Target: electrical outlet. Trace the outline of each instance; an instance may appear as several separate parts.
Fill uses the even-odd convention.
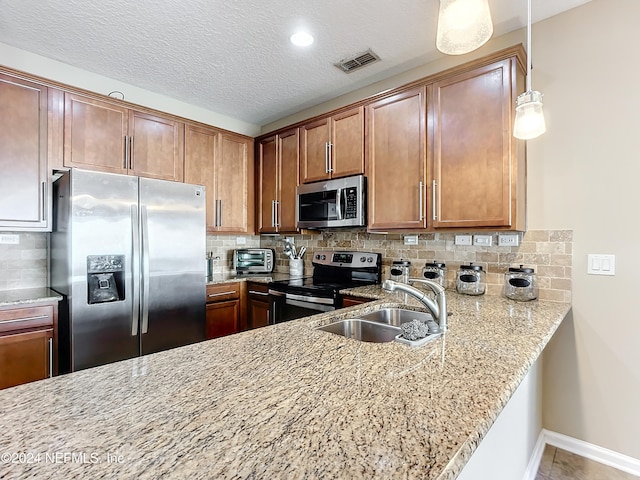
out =
[[[491,246],[492,244],[492,236],[490,235],[474,235],[473,240],[473,244],[477,246]]]
[[[418,245],[418,235],[405,235],[404,238],[404,245]]]
[[[239,245],[245,245],[246,243],[246,237],[240,236],[238,237],[236,237],[236,244]]]
[[[501,234],[499,235],[498,236],[498,246],[518,246],[519,244],[519,236],[516,234]]]
[[[455,245],[471,246],[472,244],[472,235],[455,235]]]
[[[15,234],[0,234],[0,244],[14,244],[16,245],[20,243],[19,240],[19,235]]]
[[[600,275],[615,276],[615,255],[592,254],[588,254],[588,274],[593,275]]]

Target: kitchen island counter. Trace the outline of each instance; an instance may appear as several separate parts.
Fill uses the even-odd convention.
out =
[[[445,337],[417,349],[398,343],[363,343],[319,330],[314,327],[385,306],[403,306],[404,295],[380,293],[381,298],[370,303],[263,328],[0,391],[0,416],[2,422],[0,478],[198,478],[317,479],[398,478],[453,479],[458,475],[570,309],[570,304],[537,301],[521,304],[498,297],[467,297],[448,292],[449,330]]]
[[[62,296],[56,292],[46,287],[40,287],[36,288],[30,288],[10,290],[0,290],[0,307],[11,306],[25,306],[29,304],[45,302],[56,302],[62,300]]]

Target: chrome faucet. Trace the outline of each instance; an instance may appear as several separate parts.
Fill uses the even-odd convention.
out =
[[[410,285],[390,280],[385,280],[382,284],[383,289],[389,291],[398,290],[409,294],[419,300],[430,312],[437,322],[439,327],[440,333],[444,333],[447,329],[447,314],[445,290],[439,284],[432,281],[414,278],[409,278],[408,283],[421,283],[427,285],[435,294],[435,301],[430,298],[427,294]]]

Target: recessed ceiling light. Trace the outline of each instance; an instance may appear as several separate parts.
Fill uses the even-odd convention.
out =
[[[299,31],[292,35],[291,34],[290,40],[294,45],[304,47],[311,45],[314,41],[313,36],[308,33],[303,31]]]

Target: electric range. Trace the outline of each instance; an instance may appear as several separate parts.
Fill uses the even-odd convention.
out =
[[[340,308],[342,299],[339,291],[348,288],[352,288],[380,283],[381,279],[381,254],[370,252],[348,251],[316,251],[313,255],[313,275],[309,277],[294,278],[269,283],[269,323],[274,324]]]

